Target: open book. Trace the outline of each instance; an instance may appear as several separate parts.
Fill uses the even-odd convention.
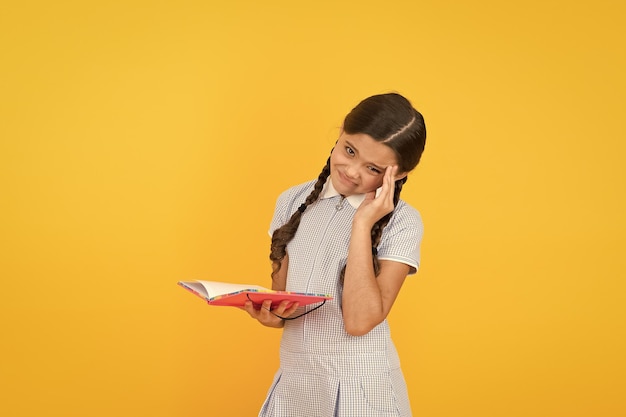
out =
[[[271,290],[257,285],[250,285],[227,283],[211,281],[196,281],[182,281],[178,282],[179,285],[207,301],[210,305],[243,307],[246,301],[251,301],[256,305],[260,305],[266,300],[272,300],[272,307],[276,306],[286,299],[292,302],[298,302],[300,307],[301,306],[322,302],[333,298],[331,295]]]

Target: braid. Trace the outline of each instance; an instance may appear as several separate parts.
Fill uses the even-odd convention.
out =
[[[372,228],[371,232],[373,267],[375,276],[379,276],[380,268],[377,252],[377,248],[380,242],[383,230],[386,226],[391,218],[393,211],[392,211],[377,221]],[[394,195],[393,199],[394,205],[394,211],[400,198],[400,194],[404,184],[407,180],[407,176],[401,179],[396,181],[394,185]],[[346,267],[345,264],[340,274],[340,282],[343,283],[345,276],[345,271]]]
[[[393,211],[382,217],[372,228],[371,235],[373,254],[373,263],[375,276],[379,275],[380,267],[379,262],[377,254],[377,248],[380,243],[381,238],[383,229],[385,228],[391,218]],[[394,191],[394,196],[393,200],[394,204],[394,211],[399,200],[402,189],[404,184],[407,180],[407,177],[404,178],[395,182]]]
[[[308,206],[317,200],[330,173],[330,157],[329,157],[316,182],[312,191],[307,197],[302,205],[295,211],[287,222],[273,232],[271,243],[271,249],[269,257],[272,262],[272,279],[281,267],[281,262],[286,254],[286,247],[289,242],[294,236],[299,226],[302,214]]]

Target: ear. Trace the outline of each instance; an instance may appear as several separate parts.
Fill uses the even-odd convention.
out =
[[[409,172],[405,172],[405,173],[398,174],[394,176],[394,182],[402,179],[406,177],[407,177],[408,173]]]

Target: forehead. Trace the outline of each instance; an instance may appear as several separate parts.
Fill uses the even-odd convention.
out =
[[[348,134],[344,132],[340,135],[339,142],[342,146],[351,146],[359,158],[376,165],[383,167],[397,165],[397,159],[394,151],[389,146],[377,141],[367,134],[357,133],[359,134]]]

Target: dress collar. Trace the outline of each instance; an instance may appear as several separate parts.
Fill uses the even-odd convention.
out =
[[[325,199],[334,197],[340,195],[333,186],[330,175],[327,180],[321,193],[320,199]],[[365,198],[365,194],[360,194],[356,195],[351,195],[345,198],[352,207],[356,209],[361,205]],[[380,191],[380,187],[376,192],[376,195],[378,195]]]

